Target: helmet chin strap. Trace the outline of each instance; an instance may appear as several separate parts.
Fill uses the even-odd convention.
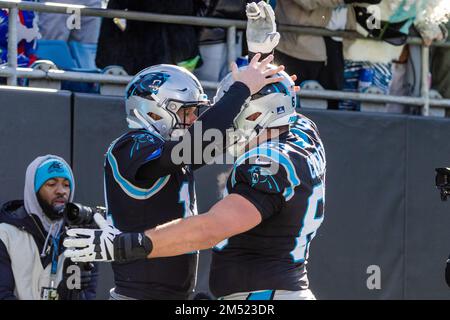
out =
[[[150,96],[155,100],[158,105],[161,105],[161,99],[160,99],[153,93],[151,93]]]
[[[247,146],[248,146],[264,132],[265,132],[264,129],[267,129],[266,124],[271,115],[269,112],[253,129],[252,129],[250,134],[242,139],[237,140],[234,144],[230,145],[227,149],[229,153],[236,157],[238,157],[242,155],[246,150]]]
[[[258,133],[253,129],[251,133],[248,135],[240,135],[234,140],[232,144],[231,144],[226,148],[228,153],[234,157],[238,158],[239,157],[246,151],[246,147],[252,139],[258,135]]]
[[[175,124],[170,133],[170,137],[173,139],[177,140],[185,134],[188,130],[189,125],[186,124],[186,115],[184,110],[183,113],[183,120],[180,119],[180,117],[177,112],[183,109],[183,107],[180,107],[176,112],[167,108],[166,109],[172,116],[175,120]],[[168,105],[168,101],[163,104]]]

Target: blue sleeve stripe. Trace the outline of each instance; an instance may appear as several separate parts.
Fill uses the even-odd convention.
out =
[[[169,181],[170,175],[165,176],[158,179],[149,189],[145,189],[141,188],[135,186],[123,177],[118,170],[118,166],[116,158],[113,156],[112,151],[114,144],[112,144],[107,153],[107,158],[109,163],[111,167],[114,178],[119,185],[126,194],[131,197],[138,200],[144,200],[148,199],[160,191],[167,183]]]
[[[299,185],[301,182],[297,174],[294,166],[292,162],[289,157],[272,148],[259,146],[249,151],[244,154],[236,161],[232,174],[232,187],[236,184],[235,172],[237,167],[241,164],[246,160],[252,157],[260,155],[267,157],[280,164],[286,169],[288,179],[291,186],[285,188],[283,195],[288,202],[294,195],[294,188]]]
[[[304,148],[310,146],[312,146],[311,140],[309,138],[304,132],[299,129],[295,128],[291,128],[291,132],[301,138],[293,143],[299,146],[299,147]]]
[[[147,160],[149,161],[157,158],[161,155],[162,151],[162,148],[160,148],[156,150],[145,159],[147,162]]]

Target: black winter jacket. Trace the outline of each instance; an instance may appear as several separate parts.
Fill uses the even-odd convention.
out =
[[[98,67],[102,68],[112,65],[119,65],[124,67],[128,74],[133,75],[145,68],[157,64],[165,63],[172,64],[194,58],[199,54],[196,28],[192,26],[154,23],[126,20],[126,30],[122,32],[112,19],[103,19],[100,32],[96,61]],[[196,0],[121,0],[109,0],[108,9],[116,9],[143,12],[177,15],[187,15],[194,16],[196,12]]]

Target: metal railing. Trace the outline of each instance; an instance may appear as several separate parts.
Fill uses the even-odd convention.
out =
[[[221,27],[227,29],[227,58],[229,62],[236,60],[234,46],[236,35],[236,29],[246,29],[246,21],[238,20],[174,15],[159,14],[97,8],[91,8],[79,5],[52,3],[23,2],[18,0],[0,0],[0,8],[9,8],[8,49],[8,62],[7,66],[0,67],[0,77],[7,77],[7,85],[17,85],[17,77],[61,81],[66,80],[70,81],[91,82],[126,85],[132,77],[128,76],[118,76],[102,74],[94,74],[57,70],[44,71],[27,68],[17,68],[17,28],[16,23],[19,9],[32,11],[65,14],[76,12],[81,15],[108,18],[123,18],[128,20],[210,27]],[[422,115],[429,115],[430,106],[450,108],[450,99],[429,99],[429,47],[423,46],[421,38],[415,37],[409,37],[407,44],[422,46],[422,62],[421,97],[415,97],[369,94],[347,92],[327,90],[303,90],[298,94],[302,97],[316,99],[346,99],[366,102],[381,103],[387,103],[391,102],[418,106],[422,106]],[[280,25],[277,30],[319,36],[335,36],[344,38],[380,41],[376,39],[366,38],[356,32],[350,31],[335,31],[319,28],[284,25]],[[217,83],[202,81],[205,88],[217,88]],[[450,48],[450,42],[435,42],[432,46],[446,47]]]

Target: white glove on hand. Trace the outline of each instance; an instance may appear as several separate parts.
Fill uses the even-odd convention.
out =
[[[275,17],[274,11],[270,5],[264,1],[261,1],[257,4],[254,2],[247,4],[246,9],[246,13],[248,20],[246,33],[249,51],[255,53],[260,53],[264,54],[271,53],[278,44],[279,43],[280,35],[276,30]]]
[[[106,221],[100,213],[95,213],[94,220],[101,229],[71,229],[67,231],[68,238],[64,240],[63,245],[67,248],[64,253],[65,257],[69,258],[74,262],[109,261],[114,261],[114,240],[117,235],[121,234],[121,232]]]

